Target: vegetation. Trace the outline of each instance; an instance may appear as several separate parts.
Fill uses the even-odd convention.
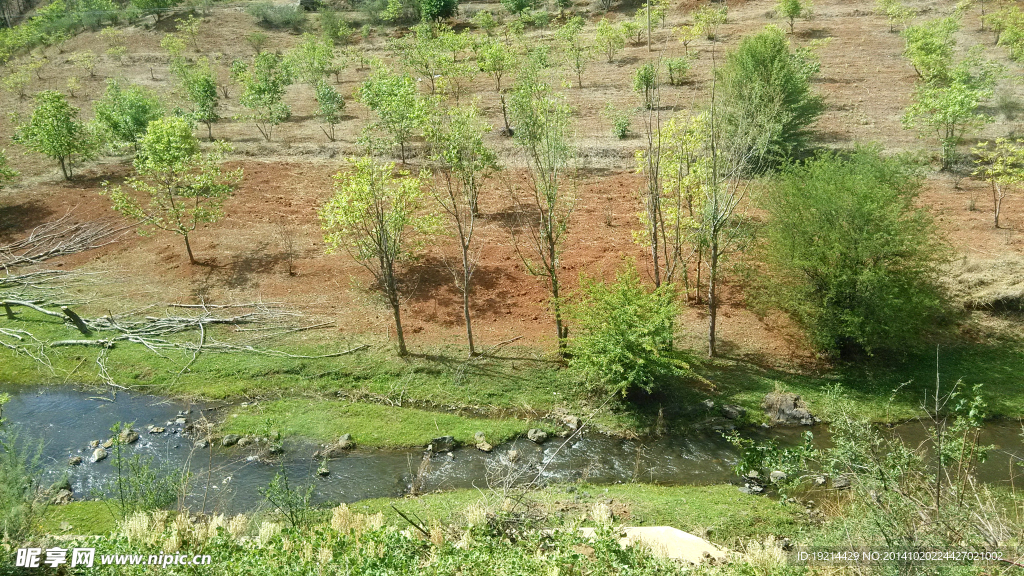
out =
[[[74,167],[79,161],[89,159],[95,156],[97,147],[96,140],[86,126],[78,119],[79,109],[69,104],[66,97],[57,91],[47,90],[36,94],[35,99],[36,106],[29,121],[17,127],[13,137],[14,141],[33,151],[58,161],[65,180],[72,180]]]
[[[783,18],[788,19],[791,35],[794,31],[795,18],[808,17],[810,10],[810,3],[805,1],[797,0],[779,0],[776,6],[776,12]]]
[[[111,429],[111,458],[115,473],[107,484],[93,493],[98,499],[103,498],[112,516],[118,517],[123,521],[137,513],[163,509],[178,501],[188,481],[188,476],[183,471],[168,467],[156,465],[152,456],[144,457],[139,454],[128,455],[126,445],[126,435],[133,432],[131,425],[118,422]]]
[[[845,159],[835,155],[822,155],[803,166],[785,169],[774,186],[768,206],[769,214],[767,259],[771,268],[771,297],[806,329],[810,340],[821,349],[834,352],[874,351],[880,349],[903,350],[921,341],[922,334],[931,327],[942,308],[942,298],[937,286],[938,266],[942,255],[929,214],[914,204],[920,181],[906,160],[900,158],[882,159],[874,149],[860,149]]]
[[[1000,215],[1002,211],[1002,204],[1009,191],[1024,185],[1024,140],[1013,141],[1005,138],[995,140],[994,146],[990,149],[988,141],[977,145],[974,150],[978,167],[975,173],[989,182],[992,191],[994,224],[996,228],[1000,228]]]
[[[400,148],[402,163],[406,161],[406,146],[421,123],[424,107],[423,101],[418,95],[415,82],[409,75],[392,72],[382,65],[368,79],[359,86],[357,94],[360,101],[376,113],[378,120],[369,128],[385,133],[392,143]]]
[[[104,139],[111,143],[130,146],[137,149],[139,141],[145,134],[149,123],[160,118],[163,112],[161,103],[153,93],[137,85],[122,86],[119,80],[109,80],[103,98],[96,102],[94,107],[96,119]]]
[[[242,118],[253,121],[265,141],[270,141],[275,127],[291,117],[291,107],[282,101],[286,89],[292,82],[292,70],[279,55],[267,52],[255,55],[250,66],[233,69],[234,77],[244,88],[239,100],[241,104],[251,111]]]
[[[18,172],[12,169],[9,165],[5,150],[0,149],[0,190],[2,190],[6,185],[17,177]]]
[[[151,122],[146,134],[141,141],[134,165],[136,177],[127,179],[124,184],[131,192],[119,186],[106,188],[116,210],[141,224],[181,235],[184,240],[190,263],[197,264],[188,237],[199,224],[216,222],[222,215],[221,207],[225,199],[234,191],[242,177],[242,169],[224,173],[218,164],[229,147],[221,143],[213,154],[203,154],[187,120],[180,118],[168,118]]]
[[[633,90],[641,96],[643,101],[644,107],[650,110],[655,107],[655,99],[658,86],[658,71],[654,63],[647,63],[638,68],[633,76]]]

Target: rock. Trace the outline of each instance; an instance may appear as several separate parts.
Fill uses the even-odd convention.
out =
[[[827,476],[822,475],[818,475],[820,476],[816,476],[813,480],[813,484],[816,486],[820,486],[818,487],[825,485],[827,482]]]
[[[100,443],[98,440],[94,440],[89,442],[89,445],[88,445],[90,449],[94,449],[98,447]]]
[[[562,423],[574,431],[579,430],[582,424],[581,419],[575,416],[571,415],[567,415],[562,418]]]
[[[714,408],[715,404],[711,399],[707,399],[702,402],[702,404],[707,410],[711,410]]]
[[[97,447],[94,451],[90,460],[94,463],[101,461],[108,457],[108,453],[106,449],[102,447]]]
[[[765,488],[759,485],[751,485],[750,488],[751,492],[755,494],[759,494],[763,492]]]
[[[326,467],[326,463],[323,463],[318,467],[317,472],[318,476],[322,477],[326,477],[330,475],[330,470]]]
[[[742,487],[738,487],[738,489],[741,493],[748,494],[753,494],[753,492],[750,488],[749,486],[740,486]]]
[[[280,444],[271,444],[268,449],[268,453],[271,455],[276,455],[284,453],[283,446]]]
[[[109,438],[108,440],[104,441],[101,445],[102,448],[108,449],[112,448],[112,447],[114,443],[114,438]]]
[[[351,434],[346,433],[341,436],[338,441],[336,445],[340,450],[347,450],[354,449],[356,445],[352,438]]]
[[[757,470],[749,470],[743,477],[755,480],[759,479],[759,471]]]
[[[428,450],[435,453],[450,452],[456,447],[456,443],[454,437],[450,436],[444,436],[433,439],[428,446]]]
[[[493,446],[488,443],[484,441],[485,442],[480,442],[476,443],[476,448],[484,452],[490,453],[493,449]]]
[[[62,490],[65,490],[69,492],[73,492],[73,489],[69,479],[65,477],[58,481],[53,483],[47,490],[47,492],[52,493],[56,493]]]
[[[340,437],[337,443],[325,446],[314,454],[314,459],[328,458],[329,459],[343,457],[347,451],[355,448],[356,444],[352,439],[351,435],[346,433]]]
[[[772,424],[793,425],[814,425],[815,417],[809,413],[805,403],[798,394],[776,391],[766,395],[762,403],[762,407],[771,420]]]
[[[517,461],[520,455],[518,451],[514,449],[508,451],[507,458],[508,462],[513,463]]]
[[[151,434],[161,434],[165,432],[167,430],[163,427],[155,426],[151,426],[148,431]]]
[[[772,483],[776,483],[784,481],[787,479],[787,475],[784,471],[775,470],[770,473],[769,478]]]
[[[738,420],[743,418],[746,414],[746,410],[740,406],[729,404],[724,404],[721,408],[723,415],[727,418],[733,420]]]
[[[187,421],[187,419],[183,417],[179,417],[174,420],[174,424],[181,425],[185,425]]]
[[[194,446],[199,449],[204,449],[210,446],[210,443],[205,439],[200,439],[195,442]]]
[[[134,430],[129,428],[123,430],[119,433],[118,438],[119,442],[123,444],[132,444],[139,439],[139,434]]]
[[[618,542],[621,548],[631,547],[638,544],[649,550],[655,557],[682,561],[695,565],[707,562],[722,564],[727,561],[727,556],[722,549],[699,537],[669,526],[657,526],[655,527],[627,527],[622,530],[622,536]],[[579,528],[579,534],[586,539],[595,539],[598,535],[593,527]],[[550,534],[554,531],[544,531]]]
[[[51,501],[55,505],[64,505],[69,503],[73,501],[73,493],[69,490],[65,489],[61,489],[56,492]]]
[[[69,465],[72,466],[79,466],[82,462],[83,460],[81,456],[74,456],[69,459]]]
[[[237,445],[237,446],[241,447],[245,447],[250,445],[254,443],[253,439],[249,437],[243,437],[238,440]]]
[[[238,443],[241,437],[235,434],[228,434],[223,438],[221,442],[222,446],[227,447],[233,446]]]
[[[838,476],[832,480],[832,487],[837,490],[844,490],[850,488],[851,484],[850,478],[846,476]]]
[[[547,433],[537,428],[533,428],[528,430],[527,434],[527,438],[535,443],[540,444],[546,441],[548,437]]]
[[[474,439],[477,444],[484,443],[486,442],[486,438],[485,433],[481,431],[477,431],[474,435]]]

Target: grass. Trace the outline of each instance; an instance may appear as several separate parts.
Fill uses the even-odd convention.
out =
[[[225,433],[248,434],[265,434],[268,429],[277,429],[284,435],[300,436],[325,441],[335,440],[344,433],[351,433],[357,445],[381,448],[400,448],[424,446],[434,438],[446,435],[453,436],[460,444],[473,444],[476,431],[484,431],[489,443],[496,444],[524,435],[529,428],[537,427],[552,433],[557,430],[549,424],[511,418],[471,418],[458,415],[376,404],[306,398],[287,398],[236,409],[226,420],[222,428]]]
[[[585,515],[594,502],[613,500],[613,510],[621,511],[615,521],[628,526],[648,526],[667,525],[708,538],[716,543],[729,544],[743,539],[773,536],[795,536],[801,529],[801,510],[795,506],[777,502],[770,499],[741,493],[733,485],[691,486],[658,486],[643,484],[624,484],[605,486],[582,485],[554,486],[528,493],[527,498],[547,514],[554,524],[575,522]],[[410,517],[419,517],[426,525],[435,519],[442,524],[457,524],[463,521],[462,514],[469,506],[487,499],[486,494],[475,490],[457,490],[397,500],[385,498],[360,501],[349,506],[353,511],[363,513],[381,512],[391,523],[404,526],[405,521],[393,510],[392,503]]]
[[[94,500],[76,501],[61,506],[50,506],[42,520],[41,525],[42,532],[49,534],[58,534],[93,535],[106,534],[115,528],[117,521],[109,506],[102,501]]]

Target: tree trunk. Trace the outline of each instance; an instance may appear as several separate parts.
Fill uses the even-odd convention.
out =
[[[390,298],[396,327],[396,332],[398,340],[399,352],[399,356],[407,356],[408,354],[404,338],[404,334],[401,322],[400,305],[397,299],[397,294],[394,297]]]
[[[462,256],[463,262],[463,288],[462,286],[464,315],[466,326],[466,331],[469,350],[470,357],[477,355],[476,354],[471,323],[470,302],[469,298],[471,275],[469,266],[468,247],[463,244]]]
[[[997,229],[1000,227],[999,221],[1001,209],[1001,202],[1003,198],[1003,194],[998,184],[993,183],[992,189],[994,205],[994,224]]]
[[[189,240],[188,234],[184,234],[184,239],[189,259],[191,264],[193,265],[197,264],[192,251]]]
[[[215,141],[212,135],[212,121],[208,121],[204,123],[206,123],[208,130],[208,137],[210,142],[211,142]]]
[[[59,162],[62,172],[63,176],[66,181],[70,181],[72,178],[69,162],[64,157],[60,157]]]
[[[717,240],[711,243],[711,248],[709,264],[709,284],[708,297],[709,319],[708,344],[708,355],[710,359],[717,355],[716,346],[717,295],[716,290],[717,279],[718,247]]]

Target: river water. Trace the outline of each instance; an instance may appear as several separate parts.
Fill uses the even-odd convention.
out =
[[[198,511],[205,499],[205,510],[232,513],[253,510],[262,504],[260,492],[283,467],[293,485],[313,482],[315,503],[352,502],[369,498],[402,496],[414,488],[422,492],[461,488],[486,488],[497,472],[512,470],[524,478],[556,483],[585,479],[591,483],[642,482],[701,485],[740,481],[731,471],[738,453],[716,430],[695,431],[683,437],[667,437],[638,441],[586,434],[567,443],[556,437],[541,445],[523,439],[499,446],[488,454],[468,446],[447,454],[426,455],[422,449],[394,450],[358,449],[328,463],[329,477],[317,476],[318,462],[311,457],[319,446],[304,440],[284,439],[284,455],[260,458],[255,447],[233,447],[199,450],[174,421],[179,412],[189,410],[189,419],[216,412],[216,407],[189,405],[156,396],[118,391],[115,395],[53,387],[6,389],[12,398],[3,413],[7,426],[17,430],[22,441],[41,441],[46,480],[56,480],[67,472],[77,499],[85,498],[111,481],[113,457],[92,464],[89,441],[107,439],[115,422],[132,422],[142,438],[127,448],[128,453],[154,457],[154,461],[179,468],[188,467],[193,475],[189,508]],[[983,481],[1007,484],[1013,476],[1011,461],[1021,462],[1024,455],[1020,424],[997,421],[986,425],[980,441],[997,446],[978,473]],[[756,430],[747,434],[777,437],[781,443],[795,443],[805,429],[779,428],[767,432]],[[911,423],[896,427],[901,437],[910,444],[924,440],[927,431],[921,424]],[[817,443],[828,444],[827,428],[814,428]],[[147,434],[149,424],[167,428],[164,434]],[[68,467],[72,455],[84,458],[80,466]]]

